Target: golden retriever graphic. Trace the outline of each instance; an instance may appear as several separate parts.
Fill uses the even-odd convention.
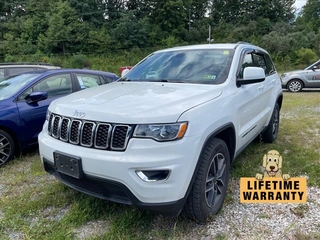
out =
[[[265,169],[263,174],[256,173],[256,179],[261,180],[264,178],[262,177],[270,177],[281,178],[281,177],[285,180],[291,179],[289,174],[283,174],[282,176],[282,169],[281,171],[282,165],[282,158],[277,150],[271,150],[266,154],[264,155],[263,160],[263,166]]]

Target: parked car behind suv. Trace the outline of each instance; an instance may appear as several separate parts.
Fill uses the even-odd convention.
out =
[[[279,123],[279,113],[282,103],[282,94],[281,83],[273,63],[268,53],[264,49],[246,43],[236,44],[210,44],[179,47],[157,51],[146,57],[117,82],[94,89],[89,89],[82,93],[75,93],[54,101],[50,105],[43,129],[38,138],[41,160],[46,171],[52,174],[63,183],[77,190],[96,197],[153,210],[176,217],[183,208],[189,217],[203,223],[210,214],[216,214],[222,206],[227,190],[231,163],[240,152],[254,139],[261,134],[261,139],[266,142],[272,142],[277,138]]]
[[[51,64],[41,63],[0,63],[0,79],[2,78],[10,75],[14,75],[20,73],[27,72],[35,70],[50,69],[58,69],[61,67],[53,66],[49,65]]]
[[[302,90],[304,88],[320,88],[320,58],[319,60],[307,67],[303,70],[300,70],[288,72],[283,73],[281,76],[282,87],[290,91],[291,92],[298,92]]]
[[[51,101],[65,95],[84,89],[112,82],[118,79],[116,74],[105,72],[89,70],[69,69],[57,69],[53,70],[41,70],[8,76],[0,81],[0,166],[13,158],[15,152],[26,148],[37,143],[37,137],[42,128],[45,118],[47,109]]]

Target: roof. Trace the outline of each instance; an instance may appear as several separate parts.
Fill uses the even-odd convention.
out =
[[[41,73],[39,74],[45,73],[49,75],[49,74],[56,73],[67,73],[71,72],[86,73],[93,73],[107,75],[113,75],[117,76],[115,73],[103,71],[96,70],[84,69],[80,69],[64,68],[61,68],[57,69],[45,69],[30,71],[21,73],[18,75],[22,74],[31,73]]]
[[[213,49],[234,49],[239,46],[242,45],[250,47],[260,48],[250,43],[244,42],[239,42],[237,43],[220,43],[206,44],[190,45],[175,47],[156,51],[158,52],[162,52],[177,51],[182,50],[180,51],[187,50],[194,50]]]
[[[3,65],[20,65],[18,66],[25,65],[38,65],[36,66],[40,65],[51,66],[51,64],[42,62],[10,62],[8,63],[0,63],[1,67]]]
[[[60,67],[56,66],[46,65],[42,65],[32,64],[34,65],[26,64],[4,64],[0,63],[0,68],[19,68],[28,67],[33,68],[31,67],[35,68],[39,68],[54,69],[60,69]]]

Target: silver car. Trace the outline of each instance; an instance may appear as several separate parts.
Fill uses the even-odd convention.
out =
[[[46,63],[0,63],[0,79],[10,75],[15,75],[20,73],[38,70],[47,69],[59,69],[60,67],[51,65]]]
[[[290,72],[286,72],[281,75],[282,88],[289,90],[291,92],[298,92],[300,91],[304,88],[320,88],[320,59],[314,63],[306,68],[302,70],[292,71]]]

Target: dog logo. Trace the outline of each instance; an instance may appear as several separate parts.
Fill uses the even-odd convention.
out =
[[[265,169],[263,174],[256,173],[256,179],[261,180],[264,178],[262,177],[268,177],[283,178],[283,180],[287,180],[290,179],[290,175],[288,174],[283,174],[282,176],[282,158],[278,151],[274,150],[270,150],[267,154],[264,155],[263,160],[263,166]]]

